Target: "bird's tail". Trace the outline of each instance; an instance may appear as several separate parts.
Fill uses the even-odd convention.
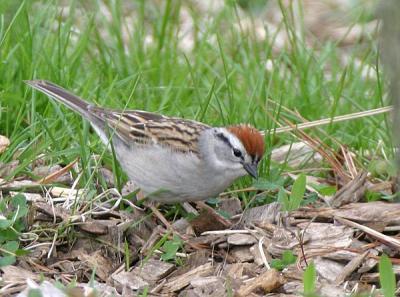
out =
[[[50,97],[62,103],[74,111],[79,113],[86,118],[90,118],[88,108],[92,105],[90,104],[79,97],[73,94],[61,87],[51,82],[43,80],[29,80],[24,82],[25,83],[49,96]]]

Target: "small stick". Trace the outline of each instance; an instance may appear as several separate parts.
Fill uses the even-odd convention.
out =
[[[328,118],[309,122],[293,125],[281,127],[274,129],[270,130],[268,134],[277,134],[281,133],[288,132],[295,130],[301,130],[314,127],[340,122],[348,120],[360,118],[375,115],[389,112],[393,110],[393,106],[386,106],[388,107],[383,107],[375,109],[359,112],[338,116],[332,118]],[[265,131],[264,134],[267,134]]]
[[[387,245],[394,248],[398,250],[400,250],[400,241],[392,237],[383,234],[373,229],[366,226],[364,226],[355,222],[345,219],[344,218],[335,216],[334,219],[345,225],[356,228],[364,232]]]

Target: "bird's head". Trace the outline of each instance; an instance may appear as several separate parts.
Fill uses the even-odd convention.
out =
[[[208,162],[222,170],[231,171],[226,174],[238,177],[248,174],[255,178],[258,176],[257,169],[258,164],[264,153],[264,138],[258,130],[248,125],[238,125],[225,128],[212,128],[211,135],[208,136],[212,139],[206,146],[207,154],[204,156]]]

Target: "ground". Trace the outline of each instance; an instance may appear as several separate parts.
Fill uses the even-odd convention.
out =
[[[371,296],[394,296],[400,264],[399,209],[397,204],[394,159],[388,87],[380,61],[378,37],[380,28],[375,1],[100,1],[23,1],[4,0],[0,4],[0,84],[1,88],[0,147],[0,254],[0,295],[28,296],[29,289],[46,296],[298,296],[304,293],[322,296],[343,296],[350,293]],[[248,122],[264,132],[267,152],[259,167],[259,179],[242,178],[223,193],[202,203],[152,206],[137,200],[138,190],[126,178],[112,152],[107,151],[87,122],[28,87],[23,81],[29,79],[48,79],[101,106],[138,109],[198,120],[214,126]]]

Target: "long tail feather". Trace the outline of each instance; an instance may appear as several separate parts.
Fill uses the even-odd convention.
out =
[[[49,96],[50,97],[62,103],[74,111],[79,113],[86,118],[89,118],[89,113],[88,109],[91,105],[79,97],[73,94],[61,87],[51,82],[43,80],[28,80],[30,81],[25,81],[25,83]]]

